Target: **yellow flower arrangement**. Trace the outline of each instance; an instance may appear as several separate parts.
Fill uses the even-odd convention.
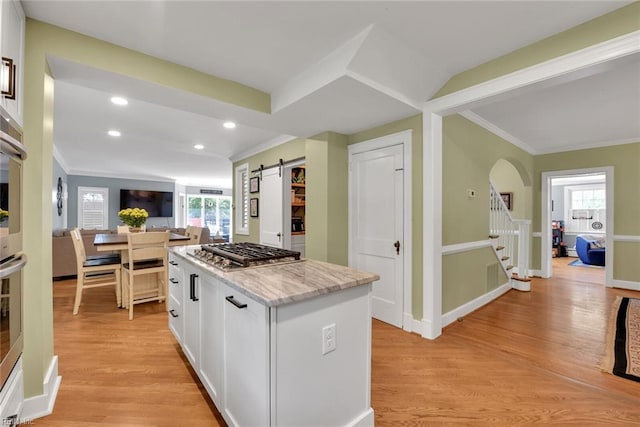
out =
[[[1,221],[9,217],[9,212],[0,208],[0,221]]]
[[[118,212],[118,215],[122,222],[130,227],[140,227],[145,223],[148,216],[148,212],[144,209],[138,208],[126,208]]]

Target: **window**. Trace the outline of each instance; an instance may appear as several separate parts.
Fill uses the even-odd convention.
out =
[[[590,189],[588,190],[575,190],[571,191],[571,209],[605,209],[606,207],[605,189]]]
[[[600,184],[589,184],[566,186],[564,195],[565,211],[565,230],[570,232],[581,233],[604,233],[606,220],[606,194],[605,183]]]
[[[249,233],[249,167],[247,163],[238,166],[235,170],[235,233],[239,234],[248,235]]]
[[[78,187],[78,227],[82,229],[108,229],[108,200],[109,192],[108,188]]]
[[[187,195],[187,225],[209,228],[211,236],[219,235],[222,236],[229,242],[231,227],[231,197],[227,196],[217,196]]]

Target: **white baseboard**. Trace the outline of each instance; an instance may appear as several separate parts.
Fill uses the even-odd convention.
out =
[[[422,336],[422,323],[419,319],[415,319],[412,315],[408,313],[403,313],[403,330],[407,332],[416,333]]]
[[[440,336],[442,332],[440,327],[436,331],[434,326],[430,320],[424,318],[420,321],[420,325],[418,328],[420,331],[422,337],[428,339],[433,340]]]
[[[529,271],[529,277],[542,277],[542,270],[538,269],[537,270],[531,269]]]
[[[613,279],[611,283],[612,286],[618,288],[630,289],[631,290],[640,291],[640,282],[628,281]]]
[[[514,279],[511,279],[512,288],[519,291],[526,292],[531,291],[531,282],[529,281],[522,281]]]
[[[350,423],[347,425],[350,427],[374,427],[374,412],[372,408],[370,408]]]
[[[31,420],[32,419],[43,417],[52,413],[62,377],[58,375],[58,357],[54,355],[52,358],[49,368],[43,382],[43,394],[25,399],[22,414],[22,418]]]
[[[452,310],[442,316],[442,326],[444,327],[452,323],[458,319],[485,305],[508,291],[512,288],[511,282],[509,280],[508,282],[489,292],[475,299]]]

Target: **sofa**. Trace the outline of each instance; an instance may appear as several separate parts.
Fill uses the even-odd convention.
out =
[[[589,235],[577,235],[575,245],[576,251],[583,264],[603,266],[605,265],[606,251],[604,237],[601,237]]]
[[[52,276],[54,279],[76,275],[76,263],[75,252],[69,229],[54,231],[52,237]],[[87,256],[97,255],[98,253],[93,243],[95,238],[95,234],[117,233],[115,230],[85,230],[80,230]],[[185,228],[179,228],[154,227],[146,229],[149,231],[162,231],[169,230],[174,233],[185,234]],[[205,227],[201,237],[200,244],[211,243],[211,238],[209,229]],[[105,255],[105,252],[100,253]]]

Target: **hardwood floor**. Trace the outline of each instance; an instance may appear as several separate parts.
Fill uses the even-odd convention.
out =
[[[640,293],[604,287],[604,269],[565,266],[571,258],[554,259],[554,277],[548,280],[534,279],[531,293],[510,291],[495,301],[446,328],[441,338],[430,342],[377,321],[373,322],[372,396],[376,426],[565,424],[592,425],[634,425],[640,423],[640,384],[601,372],[598,367],[604,352],[604,337],[611,304],[617,294],[640,297]],[[100,288],[87,292],[78,316],[71,316],[75,281],[54,282],[55,352],[59,357],[59,371],[63,378],[53,415],[33,421],[40,426],[216,426],[224,423],[199,384],[166,326],[167,319],[161,305],[152,303],[136,306],[136,318],[129,322],[125,311],[114,309],[112,291]]]

